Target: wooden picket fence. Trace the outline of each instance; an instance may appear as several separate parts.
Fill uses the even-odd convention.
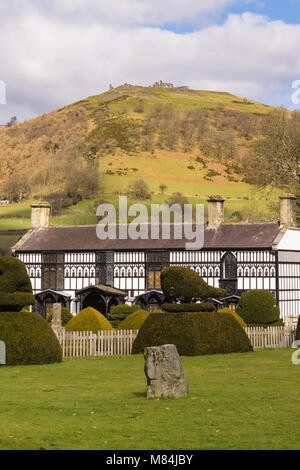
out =
[[[138,334],[138,330],[109,330],[105,331],[99,331],[96,335],[92,332],[69,332],[61,331],[56,333],[63,351],[63,357],[89,357],[121,355],[130,355],[132,350],[133,343]],[[271,348],[277,348],[290,347],[295,339],[296,325],[287,326],[278,326],[265,328],[261,327],[246,327],[245,330],[254,349]]]
[[[290,347],[294,341],[295,337],[296,327],[291,327],[287,328],[286,326],[276,326],[267,328],[259,327],[246,327],[245,330],[254,349],[271,348],[277,348]]]
[[[138,330],[104,330],[97,333],[81,331],[71,332],[60,331],[62,332],[56,332],[57,336],[63,351],[63,357],[94,357],[101,356],[124,355],[129,355],[131,354],[133,342],[138,334]]]

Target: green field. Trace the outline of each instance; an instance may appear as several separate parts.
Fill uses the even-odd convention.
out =
[[[190,388],[190,396],[180,399],[145,399],[144,360],[142,356],[116,357],[65,360],[62,364],[0,368],[1,396],[0,421],[0,449],[53,449],[159,450],[234,449],[300,449],[300,412],[297,405],[299,397],[299,367],[291,363],[291,349],[263,350],[250,353],[195,357],[183,357],[182,362]]]
[[[181,182],[161,180],[151,175],[149,176],[142,174],[143,179],[147,182],[152,193],[151,200],[139,201],[128,198],[129,204],[140,202],[146,203],[150,213],[150,204],[161,204],[168,201],[168,199],[173,192],[182,192],[192,204],[203,204],[207,206],[206,199],[213,194],[221,194],[225,200],[225,222],[235,222],[233,215],[236,211],[240,212],[242,219],[250,222],[265,221],[273,221],[279,219],[279,204],[276,208],[279,192],[274,190],[271,192],[258,190],[246,183],[232,184],[225,183],[213,184],[206,183],[198,184],[182,180]],[[49,220],[52,225],[81,225],[98,223],[93,205],[97,201],[103,201],[111,203],[118,207],[118,199],[120,194],[126,194],[128,186],[136,177],[128,175],[115,176],[105,176],[105,191],[96,198],[83,200],[77,204],[63,210]],[[29,229],[31,225],[30,214],[30,205],[33,201],[27,200],[20,203],[15,203],[0,207],[0,231]],[[167,189],[163,195],[159,193],[159,187],[162,182],[166,183]]]

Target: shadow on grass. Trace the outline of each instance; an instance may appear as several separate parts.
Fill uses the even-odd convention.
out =
[[[146,397],[146,393],[144,392],[134,392],[133,395],[137,397]]]

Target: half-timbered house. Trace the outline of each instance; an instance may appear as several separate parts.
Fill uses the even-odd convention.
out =
[[[154,240],[99,240],[96,233],[96,226],[49,226],[50,206],[46,203],[32,205],[32,228],[13,248],[13,254],[25,263],[31,280],[37,303],[36,307],[45,317],[48,306],[57,301],[69,307],[74,315],[84,307],[90,305],[107,314],[111,306],[125,301],[136,302],[140,305],[151,310],[159,307],[164,299],[160,287],[160,273],[163,268],[170,265],[186,266],[194,270],[212,286],[225,288],[228,292],[227,299],[238,299],[242,292],[249,289],[266,289],[272,291],[275,295],[281,310],[281,316],[300,314],[300,229],[296,228],[296,199],[292,196],[282,196],[279,223],[231,224],[224,224],[224,201],[220,199],[208,200],[208,221],[204,231],[204,244],[201,250],[185,250],[186,240],[174,238]]]

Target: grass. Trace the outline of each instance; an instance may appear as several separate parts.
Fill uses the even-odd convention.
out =
[[[291,349],[278,349],[274,350],[263,350],[250,353],[195,357],[183,357],[182,362],[190,388],[190,396],[180,399],[146,399],[144,394],[146,383],[143,371],[144,361],[143,356],[93,358],[66,360],[61,364],[7,368],[1,367],[0,449],[68,449],[145,450],[247,449],[299,449],[300,431],[300,412],[297,405],[299,398],[299,368],[291,363]]]
[[[98,103],[108,99],[111,95],[115,96],[125,94],[127,95],[127,99],[123,101],[110,102],[109,106],[110,110],[116,112],[122,112],[124,105],[133,113],[133,109],[137,101],[136,96],[145,100],[145,114],[157,103],[165,102],[171,104],[179,111],[185,111],[195,107],[214,109],[220,104],[224,104],[228,108],[249,112],[264,114],[268,113],[271,108],[261,103],[251,100],[245,100],[228,93],[203,90],[193,90],[185,91],[165,89],[157,89],[141,87],[129,87],[121,86],[114,90],[103,94],[99,96],[90,97],[89,102],[90,106],[97,106]]]

